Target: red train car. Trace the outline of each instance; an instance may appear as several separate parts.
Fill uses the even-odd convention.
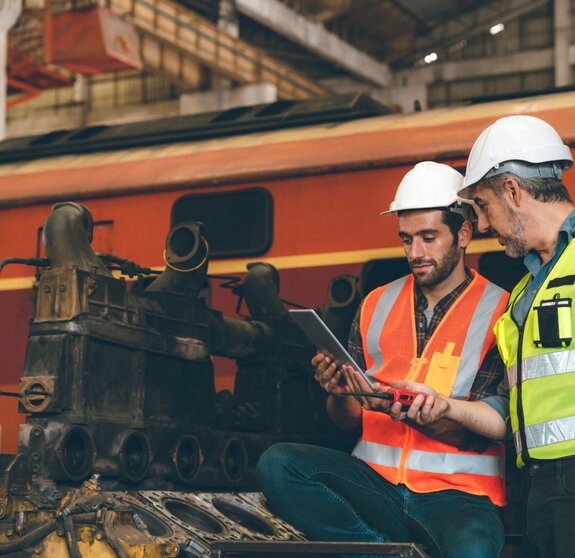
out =
[[[42,256],[41,229],[54,201],[73,200],[89,206],[95,220],[95,249],[134,261],[143,266],[162,269],[163,244],[171,221],[190,218],[205,221],[211,249],[210,275],[242,275],[248,262],[256,260],[272,263],[280,272],[282,298],[313,308],[324,302],[329,282],[337,274],[361,275],[364,289],[382,280],[391,263],[380,263],[403,256],[393,217],[380,218],[378,212],[388,208],[397,185],[406,171],[418,161],[431,159],[462,168],[473,141],[486,126],[501,116],[520,113],[539,116],[557,128],[568,145],[575,145],[575,92],[421,112],[408,115],[392,114],[367,117],[378,110],[368,110],[347,121],[336,115],[320,117],[320,123],[284,117],[302,112],[299,105],[276,105],[171,121],[115,127],[97,127],[5,142],[0,147],[0,258]],[[11,265],[0,274],[0,304],[4,312],[0,325],[0,351],[2,358],[0,389],[14,391],[21,372],[28,325],[33,306],[34,269]],[[15,402],[3,398],[1,451],[16,451]],[[234,313],[236,301],[212,280],[212,305],[228,314]],[[470,265],[476,266],[480,254],[500,250],[494,239],[474,239],[468,252]],[[223,363],[216,380],[222,388],[231,386],[233,371]],[[259,132],[245,127],[249,110],[252,120],[260,119]],[[575,172],[564,176],[570,192],[575,193]],[[281,114],[281,118],[273,124],[270,116]],[[227,132],[221,126],[234,120]]]

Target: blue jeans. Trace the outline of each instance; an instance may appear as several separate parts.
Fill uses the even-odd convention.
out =
[[[557,460],[551,460],[530,465],[531,487],[528,498],[527,507],[527,534],[532,553],[535,558],[572,558],[575,554],[573,543],[573,534],[575,523],[575,457]]]
[[[262,455],[257,466],[258,481],[272,511],[300,530],[311,540],[362,542],[416,542],[424,545],[434,558],[499,558],[504,544],[504,533],[499,509],[487,498],[452,490],[424,494],[412,492],[403,485],[393,485],[362,461],[346,453],[326,448],[301,444],[281,443],[272,446]]]

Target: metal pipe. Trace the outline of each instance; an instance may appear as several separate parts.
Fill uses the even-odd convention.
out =
[[[46,254],[52,268],[77,269],[102,275],[112,277],[111,273],[96,255],[91,246],[93,231],[93,220],[90,212],[85,206],[71,202],[64,202],[53,205],[53,210],[46,220],[43,231],[43,240],[46,250]]]

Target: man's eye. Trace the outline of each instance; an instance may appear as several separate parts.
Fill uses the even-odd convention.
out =
[[[412,241],[411,238],[404,238],[406,237],[402,238],[402,241],[404,245],[410,245]]]
[[[423,237],[423,241],[427,243],[432,242],[435,240],[435,237]]]

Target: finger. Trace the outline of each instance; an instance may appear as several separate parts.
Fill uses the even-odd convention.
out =
[[[425,399],[420,411],[420,420],[426,423],[432,421],[432,411],[435,401],[435,397],[432,395],[428,395]]]
[[[324,358],[324,356],[322,353],[318,353],[312,358],[311,363],[311,364],[314,368],[316,367],[321,363]]]
[[[331,357],[324,356],[318,363],[316,367],[320,372],[324,372],[333,362],[330,358]]]
[[[348,365],[344,365],[343,368],[344,375],[347,385],[351,391],[360,392],[364,391],[361,386],[359,382],[357,377],[358,373],[354,368]],[[355,396],[355,397],[365,409],[373,409],[373,402],[367,398],[359,396]]]
[[[355,377],[355,371],[351,366],[347,365],[343,365],[342,370],[345,378],[350,388],[354,391],[361,391]]]
[[[389,414],[393,420],[402,420],[407,416],[405,412],[401,411],[402,407],[401,403],[397,402],[394,402],[389,408]]]
[[[342,374],[341,370],[334,370],[334,373],[327,379],[326,384],[332,389],[337,387],[339,386],[342,375]]]
[[[435,394],[435,391],[430,387],[424,384],[416,382],[411,382],[400,380],[395,380],[391,382],[391,386],[395,388],[404,389],[426,394]]]
[[[337,365],[329,359],[327,358],[323,360],[316,366],[316,372],[320,374],[321,375],[325,375],[330,369],[335,370],[337,367]]]
[[[337,365],[335,363],[331,363],[325,370],[317,371],[314,377],[319,382],[321,386],[325,388],[329,384],[335,379],[335,383],[332,385],[337,385],[341,379],[341,372],[337,369]]]
[[[407,411],[407,417],[413,420],[418,420],[421,408],[425,401],[425,396],[419,393],[415,398]]]
[[[316,368],[315,374],[317,378],[322,379],[325,381],[331,379],[337,368],[336,364],[328,360],[323,360]]]
[[[320,385],[323,389],[329,393],[332,393],[337,386],[339,381],[340,375],[339,371],[336,371],[333,375],[329,376],[321,376],[318,381]]]
[[[369,392],[373,391],[372,385],[366,381],[363,375],[359,372],[354,370],[354,378],[356,382],[360,389],[360,391]]]

